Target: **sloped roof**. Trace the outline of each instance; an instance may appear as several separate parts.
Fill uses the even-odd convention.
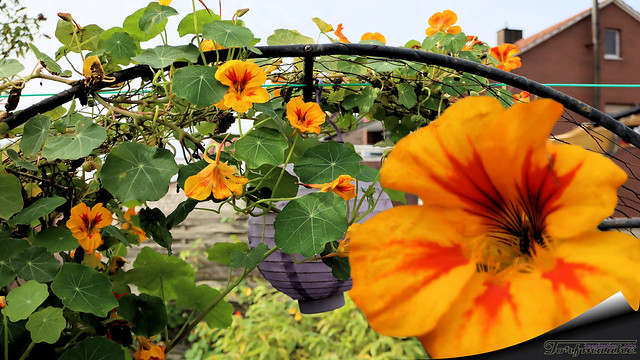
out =
[[[521,54],[543,42],[566,29],[585,18],[591,15],[592,8],[589,8],[573,16],[535,34],[526,38],[518,40],[515,44],[519,49]],[[640,13],[637,12],[621,0],[606,0],[600,2],[598,7],[601,9],[612,4],[616,5],[638,21],[640,22]]]

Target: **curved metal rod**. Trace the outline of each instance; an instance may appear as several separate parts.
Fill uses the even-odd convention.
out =
[[[445,55],[419,50],[396,47],[367,44],[336,43],[329,44],[287,45],[257,47],[263,54],[249,53],[250,58],[298,57],[309,58],[325,55],[351,55],[384,57],[394,59],[399,59],[440,66],[481,76],[524,90],[541,97],[550,98],[559,102],[567,109],[573,111],[620,136],[624,141],[640,148],[640,135],[623,124],[589,105],[561,92],[524,77],[471,61]],[[86,91],[83,84],[79,82],[67,90],[46,99],[6,118],[0,125],[8,130],[19,126],[35,115],[48,111],[71,100]],[[131,80],[139,77],[152,75],[152,71],[147,65],[138,65],[109,75],[115,77],[115,83]],[[226,58],[228,49],[218,50],[218,54],[213,51],[206,53],[207,61],[214,61],[218,58]],[[95,86],[94,91],[100,90],[113,84],[101,82]],[[175,63],[174,67],[184,67],[187,63]]]

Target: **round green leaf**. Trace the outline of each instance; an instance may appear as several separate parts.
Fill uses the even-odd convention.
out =
[[[106,132],[105,128],[94,123],[92,119],[87,117],[79,117],[81,118],[75,126],[75,134],[65,134],[50,138],[46,142],[42,152],[43,156],[50,160],[61,159],[77,159],[88,155],[96,148],[101,145],[106,138]]]
[[[218,68],[198,65],[181,68],[176,71],[173,78],[173,90],[176,95],[187,100],[191,103],[200,107],[206,107],[221,101],[229,88],[215,79],[215,74]]]
[[[173,155],[170,151],[138,143],[126,142],[115,147],[107,157],[100,173],[100,178],[105,188],[118,199],[123,202],[131,200],[146,201],[156,201],[163,197],[167,192],[169,188],[171,177],[178,172],[178,168]]]
[[[97,48],[100,36],[104,30],[98,26],[94,24],[84,26],[79,30],[71,23],[62,19],[59,19],[56,27],[55,34],[56,38],[71,51],[76,52],[83,50],[95,51]]]
[[[135,334],[149,338],[163,330],[167,323],[167,317],[166,308],[164,302],[161,298],[142,293],[139,296],[134,294],[126,295],[118,299],[119,303],[117,313],[132,324],[132,330]]]
[[[150,2],[140,18],[138,24],[139,28],[143,31],[148,32],[153,30],[153,27],[162,24],[166,21],[169,16],[177,15],[178,13],[176,10],[168,6],[161,5],[157,2]]]
[[[125,360],[125,349],[120,345],[105,337],[92,337],[86,340],[85,340],[63,353],[59,360]]]
[[[11,291],[6,297],[7,305],[4,310],[6,314],[12,322],[25,319],[35,311],[46,299],[49,296],[48,285],[39,283],[33,280],[29,280],[19,287]]]
[[[56,195],[51,197],[38,199],[32,204],[18,213],[8,222],[10,226],[20,225],[21,224],[30,224],[31,222],[51,213],[58,207],[66,202],[66,199]]]
[[[35,280],[43,283],[51,281],[55,277],[56,273],[60,267],[60,262],[50,253],[45,248],[36,246],[24,250],[17,254],[11,259],[10,263],[16,274],[23,279],[28,280]]]
[[[202,26],[205,24],[215,20],[220,20],[220,16],[216,14],[205,9],[196,11],[196,16],[197,30],[194,24],[193,13],[186,15],[180,22],[177,29],[180,37],[182,37],[188,34],[200,34],[202,30]]]
[[[22,187],[18,178],[13,175],[0,172],[0,218],[7,219],[22,209],[24,204],[22,197]]]
[[[20,148],[25,156],[35,155],[41,148],[43,143],[48,137],[51,124],[51,117],[44,115],[38,115],[28,120],[24,126],[24,130],[23,135],[20,141]]]
[[[30,43],[29,46],[31,50],[40,62],[48,71],[54,75],[61,75],[62,71],[61,67],[49,56],[39,51],[34,45]]]
[[[282,164],[285,159],[284,151],[288,146],[287,139],[280,134],[277,130],[261,127],[250,132],[240,139],[235,142],[235,150],[236,157],[240,160],[245,161],[249,168],[256,168],[264,164],[277,165]]]
[[[161,296],[164,291],[164,300],[172,299],[176,297],[175,284],[182,282],[194,282],[194,269],[187,263],[178,257],[160,254],[149,247],[143,247],[133,264],[133,269],[126,272],[126,280],[151,294]]]
[[[275,233],[274,238],[276,245],[285,253],[292,254],[299,253],[306,257],[310,257],[320,253],[324,250],[326,243],[342,238],[347,228],[346,209],[344,200],[332,193],[311,193],[295,200],[290,201],[277,216],[274,222]]]
[[[167,23],[167,18],[160,23],[153,26],[145,32],[139,26],[139,22],[146,10],[146,8],[142,8],[126,18],[123,23],[122,29],[136,40],[142,42],[147,41],[155,37],[163,31]]]
[[[0,59],[0,78],[10,77],[16,75],[25,68],[21,63],[14,59]]]
[[[415,105],[417,101],[417,97],[414,86],[407,83],[399,83],[396,85],[398,92],[398,102],[405,107],[410,108]]]
[[[63,309],[52,307],[48,307],[34,313],[29,316],[29,320],[26,325],[26,328],[31,334],[32,341],[37,343],[44,342],[51,344],[55,343],[59,338],[66,325],[66,321],[63,315]]]
[[[214,300],[220,296],[220,292],[212,288],[208,285],[204,284],[197,286],[193,283],[183,282],[176,286],[178,297],[176,301],[177,306],[186,308],[202,312],[210,305],[212,304]],[[229,303],[223,300],[218,303],[204,318],[204,320],[210,328],[225,328],[231,325],[232,321],[233,306]]]
[[[2,245],[2,251],[0,251],[0,287],[4,287],[14,280],[16,275],[10,263],[10,259],[16,254],[23,250],[31,247],[28,241],[22,239],[2,238],[0,241]]]
[[[249,170],[247,173],[247,177],[249,178],[251,187],[258,187],[258,189],[267,188],[271,191],[270,197],[278,198],[296,197],[299,186],[297,183],[299,179],[286,171],[280,179],[280,175],[282,168],[271,165],[263,165],[256,169]],[[278,189],[274,189],[277,182],[278,184]]]
[[[333,142],[328,142],[313,147],[306,150],[302,156],[296,163],[294,167],[295,173],[299,176],[302,183],[311,184],[319,184],[333,181],[341,175],[348,175],[355,177],[359,172],[362,159],[355,151],[343,145]]]
[[[112,285],[107,276],[99,272],[94,269],[81,264],[71,263],[65,263],[60,270],[51,285],[51,289],[55,295],[62,299],[63,304],[73,311],[86,312],[102,317],[106,316],[111,309],[117,307],[118,303],[113,293]]]
[[[199,52],[196,46],[190,44],[185,46],[172,46],[162,45],[146,51],[131,59],[139,63],[148,65],[154,68],[164,68],[179,60],[188,61],[193,63],[197,62],[199,56]]]
[[[247,243],[241,242],[230,243],[226,242],[217,242],[210,248],[206,250],[207,255],[207,259],[211,261],[217,262],[223,265],[229,265],[230,263],[229,257],[231,253],[240,251],[244,253],[249,252],[249,248]]]
[[[254,38],[254,34],[247,28],[243,26],[235,25],[231,23],[223,21],[213,21],[202,26],[203,37],[206,39],[210,39],[224,47],[250,47]]]
[[[65,226],[57,226],[44,229],[36,234],[33,242],[35,246],[40,246],[46,248],[50,253],[55,253],[72,250],[78,247],[78,240],[74,238],[70,230]]]
[[[303,35],[296,30],[280,29],[276,29],[272,35],[267,38],[267,45],[271,46],[278,45],[308,44],[312,44],[315,43],[314,39]]]
[[[129,59],[136,55],[138,48],[136,41],[130,35],[125,32],[114,32],[104,43],[104,47],[105,51],[113,57],[117,62],[127,64],[129,63]]]

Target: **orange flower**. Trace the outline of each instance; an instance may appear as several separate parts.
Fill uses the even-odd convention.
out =
[[[173,1],[171,0],[159,0],[159,4],[162,5],[166,6],[171,5],[169,4]]]
[[[356,197],[355,185],[350,182],[355,179],[348,175],[341,175],[330,183],[318,184],[302,184],[305,186],[312,188],[319,189],[323,192],[333,192],[339,196],[346,201]]]
[[[499,46],[491,48],[491,51],[490,55],[492,56],[500,63],[496,68],[506,71],[510,71],[517,68],[521,67],[521,61],[520,57],[514,56],[519,53],[518,47],[513,44],[505,43]]]
[[[326,255],[320,258],[334,257],[332,256],[345,257],[349,257],[350,253],[350,241],[352,237],[354,232],[360,227],[360,223],[354,223],[350,225],[345,233],[345,237],[339,241],[337,251]]]
[[[517,344],[547,332],[577,316],[620,291],[635,310],[640,304],[640,241],[627,233],[597,231],[598,224],[613,213],[617,202],[616,190],[626,181],[627,175],[608,158],[577,146],[551,143],[548,135],[563,111],[562,105],[548,99],[541,99],[504,109],[497,99],[486,97],[468,97],[455,102],[436,120],[399,141],[384,163],[380,173],[382,186],[418,195],[424,204],[394,207],[366,221],[354,234],[350,243],[350,261],[353,286],[350,295],[376,331],[389,336],[418,336],[428,353],[435,358],[466,356],[495,350]]]
[[[91,209],[84,203],[80,203],[71,209],[71,214],[69,219],[65,225],[72,231],[72,235],[79,241],[79,243],[87,253],[91,253],[103,243],[100,233],[100,229],[110,225],[113,219],[112,215],[100,202]]]
[[[514,102],[518,102],[529,103],[531,99],[531,95],[530,93],[526,91],[523,91],[518,94],[514,94],[513,97]]]
[[[317,103],[313,102],[304,102],[300,96],[292,99],[288,102],[286,107],[287,117],[291,125],[301,133],[309,132],[319,134],[320,132],[320,125],[325,122],[326,116]]]
[[[201,42],[201,47],[202,51],[206,52],[207,51],[212,51],[216,50],[227,49],[224,47],[219,45],[215,42],[214,41],[209,39],[206,39]]]
[[[385,44],[386,44],[386,38],[381,34],[377,32],[374,33],[368,32],[364,34],[363,34],[361,38],[361,41],[368,40],[377,40]]]
[[[6,298],[5,296],[0,296],[0,309],[4,309],[7,305]]]
[[[478,37],[474,35],[467,35],[467,41],[466,43],[461,50],[464,51],[472,50],[475,45],[483,45],[483,42],[478,40]]]
[[[350,43],[350,41],[342,34],[343,27],[341,22],[340,24],[338,24],[337,28],[334,32],[334,33],[338,38],[340,42],[346,43]]]
[[[241,176],[236,175],[236,168],[225,163],[220,163],[220,157],[222,146],[221,144],[216,155],[215,161],[210,159],[206,152],[204,153],[205,161],[210,164],[195,175],[188,177],[185,183],[185,195],[197,200],[204,200],[213,194],[214,198],[220,200],[228,198],[234,194],[237,196],[241,195],[243,191],[243,186],[249,180]]]
[[[440,31],[452,34],[456,34],[462,32],[460,26],[453,26],[458,20],[456,13],[450,10],[446,10],[441,13],[437,12],[429,18],[428,22],[430,26],[426,30],[426,35],[431,36]]]
[[[215,78],[223,84],[229,86],[229,89],[222,101],[215,105],[225,110],[231,108],[239,113],[243,113],[253,107],[253,103],[263,103],[269,101],[269,95],[266,89],[261,87],[265,82],[267,77],[264,71],[255,63],[236,60],[230,60],[221,65],[216,72]]]
[[[131,207],[125,212],[124,217],[124,218],[126,222],[122,224],[122,230],[128,230],[137,235],[139,236],[140,242],[142,242],[146,240],[146,233],[141,228],[134,225],[131,220],[131,216],[133,215],[137,215],[137,212],[135,211],[135,207]]]
[[[135,360],[165,360],[165,347],[161,345],[155,345],[150,342],[149,339],[139,336],[137,338],[139,346],[135,354],[134,353]]]

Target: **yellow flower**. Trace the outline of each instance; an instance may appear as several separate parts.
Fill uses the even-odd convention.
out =
[[[354,224],[350,225],[345,233],[345,237],[339,241],[337,251],[328,254],[324,256],[320,257],[320,259],[325,258],[336,256],[339,257],[349,257],[350,253],[350,242],[352,237],[355,232],[359,228],[361,224],[357,223],[352,223]]]
[[[212,40],[208,39],[201,41],[201,47],[202,51],[206,52],[207,51],[211,51],[225,49],[225,47],[219,45],[215,42]]]
[[[7,305],[6,298],[5,296],[0,296],[0,309],[4,309]]]
[[[499,63],[496,68],[506,71],[510,71],[517,68],[521,67],[521,61],[520,57],[514,56],[519,53],[518,47],[513,44],[505,43],[499,46],[491,48],[490,55],[494,57]]]
[[[172,1],[173,0],[159,0],[159,3],[160,5],[169,6]]]
[[[368,32],[364,34],[363,34],[361,38],[361,41],[368,40],[377,40],[383,43],[384,44],[386,44],[386,38],[381,34],[377,32],[374,33]]]
[[[99,203],[90,209],[85,203],[80,203],[71,209],[70,219],[66,222],[66,226],[71,230],[72,234],[87,253],[91,253],[103,243],[100,233],[100,229],[110,225],[113,219],[112,214]]]
[[[427,36],[431,36],[440,31],[452,34],[456,34],[461,32],[460,26],[452,26],[457,22],[458,18],[456,13],[450,10],[444,10],[442,13],[438,12],[433,15],[429,18],[428,22],[430,26],[425,32]]]
[[[135,360],[165,360],[165,347],[161,345],[155,345],[150,342],[149,339],[139,336],[137,338],[139,346],[135,354],[134,353]]]
[[[631,235],[618,232],[599,232],[596,226],[613,213],[617,202],[616,191],[626,180],[626,174],[608,158],[576,146],[550,143],[548,136],[564,108],[551,100],[542,99],[504,109],[498,100],[486,97],[469,97],[454,103],[441,117],[398,142],[381,169],[381,185],[418,195],[424,204],[396,207],[381,213],[364,223],[351,239],[350,259],[353,281],[352,298],[377,332],[392,336],[418,336],[427,351],[435,358],[464,356],[496,350],[523,342],[555,328],[621,291],[635,310],[640,304],[640,241]]]
[[[231,108],[239,113],[243,113],[253,107],[253,103],[266,103],[270,98],[267,90],[261,87],[266,81],[267,77],[264,71],[255,63],[236,60],[230,60],[221,65],[215,74],[215,78],[223,84],[229,86],[229,89],[222,101],[215,105],[225,110]]]
[[[301,97],[297,97],[290,100],[287,104],[286,109],[287,117],[291,125],[301,133],[309,132],[319,134],[320,132],[320,125],[325,122],[326,116],[317,103],[313,102],[304,102]]]
[[[236,168],[225,163],[220,163],[221,144],[216,155],[215,161],[210,159],[206,153],[204,154],[205,160],[209,165],[195,175],[188,177],[185,183],[185,195],[197,200],[204,200],[213,194],[214,198],[221,200],[230,197],[233,193],[237,196],[241,195],[243,191],[243,185],[247,183],[249,179],[236,175]]]
[[[305,186],[312,188],[319,189],[323,192],[332,192],[336,194],[346,201],[356,197],[355,185],[350,182],[355,179],[348,175],[341,175],[330,183],[318,184],[302,184]]]
[[[131,220],[131,216],[133,215],[137,215],[137,212],[135,211],[135,207],[131,207],[125,212],[124,217],[124,218],[126,222],[122,224],[122,230],[128,230],[137,235],[139,236],[140,242],[142,242],[146,240],[146,233],[141,228],[134,225]]]

